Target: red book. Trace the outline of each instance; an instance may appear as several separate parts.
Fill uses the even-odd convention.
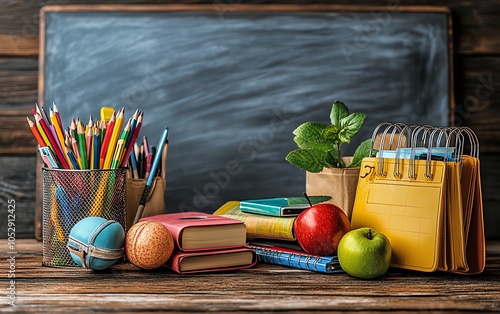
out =
[[[166,226],[174,238],[177,249],[185,252],[194,251],[201,251],[242,247],[246,245],[246,227],[244,223],[235,219],[198,212],[184,212],[180,213],[165,214],[141,218],[140,221],[157,221]]]
[[[165,265],[167,267],[181,274],[205,272],[228,271],[232,270],[248,268],[256,264],[256,255],[253,250],[245,248],[236,248],[232,249],[198,252],[187,252],[175,251]]]

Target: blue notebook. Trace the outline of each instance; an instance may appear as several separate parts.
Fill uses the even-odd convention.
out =
[[[304,197],[282,197],[280,198],[271,198],[251,200],[244,200],[240,202],[240,211],[247,213],[256,214],[279,217],[284,217],[297,216],[306,209],[310,207],[307,201]],[[311,196],[310,199],[313,204],[323,202],[328,200],[332,197],[326,196]]]
[[[305,252],[295,250],[287,248],[250,243],[246,246],[251,249],[255,250],[259,262],[267,263],[307,270],[324,273],[342,273],[343,271],[336,256],[318,256],[309,254]]]

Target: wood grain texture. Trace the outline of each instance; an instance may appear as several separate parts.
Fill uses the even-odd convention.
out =
[[[0,156],[0,219],[2,222],[0,226],[0,232],[2,238],[7,238],[7,227],[8,205],[14,202],[15,206],[16,237],[21,238],[34,238],[35,225],[34,221],[35,213],[35,170],[36,159],[30,156],[16,157],[10,157]]]
[[[499,209],[500,199],[500,180],[497,178],[500,178],[500,155],[496,154],[482,154],[480,157],[480,162],[483,197],[485,232],[486,237],[491,239],[493,238],[500,239],[500,232],[497,224],[500,222],[500,213]]]
[[[480,139],[481,147],[481,152],[500,152],[500,57],[479,57],[462,57],[457,59],[456,66],[456,71],[461,73],[462,78],[456,86],[457,102],[455,113],[455,120],[458,125],[466,125],[473,129],[478,135]]]
[[[31,313],[46,311],[53,313],[126,312],[164,311],[187,312],[200,311],[223,312],[255,312],[259,313],[305,311],[366,311],[395,312],[420,310],[427,311],[458,311],[491,312],[500,310],[500,251],[497,243],[489,243],[486,269],[483,274],[475,276],[460,276],[443,273],[422,273],[392,269],[381,279],[368,281],[355,279],[345,274],[328,275],[260,263],[249,269],[231,272],[191,275],[179,275],[163,268],[150,271],[143,271],[126,262],[122,262],[105,271],[95,272],[74,268],[50,268],[41,266],[41,244],[31,240],[17,240],[16,245],[16,310]],[[0,255],[2,269],[6,269],[8,255],[3,250]],[[0,306],[1,311],[10,310],[4,301]],[[6,240],[1,240],[0,245],[4,248]]]
[[[403,6],[409,4],[423,6],[435,5],[440,6],[449,6],[453,11],[456,22],[456,30],[459,35],[457,39],[457,52],[461,54],[491,54],[500,52],[500,40],[497,35],[500,23],[497,17],[500,12],[500,1],[494,0],[475,2],[445,0],[431,1],[415,0],[410,2],[401,1],[390,2]],[[45,4],[79,4],[83,3],[92,4],[109,4],[115,2],[110,0],[100,1],[50,0],[46,1],[31,2],[18,0],[9,0],[0,2],[0,55],[27,55],[36,56],[38,52],[39,11],[41,6]],[[247,1],[229,1],[225,0],[215,1],[208,0],[202,1],[133,1],[119,1],[124,4],[136,4],[181,3],[185,4],[194,3],[211,5],[216,10],[228,12],[243,4],[256,4],[264,2],[259,0]],[[339,4],[383,6],[387,7],[388,1],[374,0],[352,1],[343,0],[335,2]],[[299,1],[275,1],[265,3],[319,4],[329,4],[331,1],[315,1],[311,2]]]
[[[0,110],[7,109],[16,109],[20,107],[31,107],[36,101],[37,75],[38,73],[38,63],[36,58],[0,58]]]

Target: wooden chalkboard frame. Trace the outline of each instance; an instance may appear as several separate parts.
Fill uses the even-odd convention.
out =
[[[38,96],[39,103],[43,103],[45,86],[44,76],[45,56],[45,28],[46,14],[52,12],[184,12],[192,12],[196,11],[217,13],[217,9],[227,10],[228,14],[240,12],[249,13],[256,12],[276,13],[297,12],[375,12],[388,10],[390,6],[339,5],[248,5],[244,4],[230,5],[226,7],[218,7],[214,5],[127,5],[112,4],[114,5],[50,5],[42,7],[40,17],[39,63]],[[448,93],[449,105],[449,123],[454,126],[454,112],[455,108],[453,80],[453,50],[452,21],[450,9],[446,7],[428,6],[397,6],[398,12],[423,13],[443,13],[447,15],[448,25],[448,59],[449,63],[448,67],[449,87]],[[35,233],[36,238],[40,240],[42,231],[41,206],[42,202],[41,197],[42,187],[40,166],[42,166],[40,161],[38,161],[36,185]]]

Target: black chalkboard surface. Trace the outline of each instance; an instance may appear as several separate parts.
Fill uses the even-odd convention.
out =
[[[71,117],[80,116],[85,122],[90,114],[98,116],[100,106],[125,107],[127,119],[138,108],[145,112],[141,135],[147,135],[150,143],[156,143],[162,130],[168,126],[170,130],[166,197],[167,211],[193,210],[211,212],[227,201],[254,198],[300,195],[305,188],[305,173],[284,161],[286,154],[295,148],[292,131],[304,121],[329,122],[329,113],[334,99],[342,100],[354,112],[367,113],[364,127],[354,140],[355,146],[370,135],[376,125],[384,121],[441,125],[449,125],[452,105],[449,13],[445,10],[432,11],[421,9],[391,11],[387,8],[342,9],[337,7],[240,6],[226,12],[217,11],[212,7],[163,7],[87,6],[47,7],[43,9],[40,84],[40,102],[47,104],[57,103],[67,126]],[[354,146],[345,152],[353,153]]]

